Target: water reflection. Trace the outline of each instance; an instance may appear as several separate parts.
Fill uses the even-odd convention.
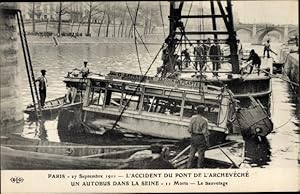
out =
[[[38,122],[37,128],[35,136],[36,134],[36,138],[37,137],[41,140],[48,140],[48,137],[47,132],[45,126],[45,121],[46,120],[42,119]]]
[[[245,152],[246,162],[252,166],[252,167],[255,166],[262,167],[266,165],[271,161],[270,156],[271,158],[271,151],[270,144],[268,140],[269,139],[264,138],[258,139],[260,138],[250,138],[245,141]]]

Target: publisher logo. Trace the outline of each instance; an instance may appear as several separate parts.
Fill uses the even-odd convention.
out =
[[[10,181],[13,183],[14,183],[18,184],[23,182],[25,180],[21,177],[15,176],[16,177],[11,177]]]

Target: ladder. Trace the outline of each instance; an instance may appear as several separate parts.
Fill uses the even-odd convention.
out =
[[[37,89],[35,81],[34,73],[31,60],[29,49],[26,36],[26,33],[23,20],[22,14],[20,10],[18,10],[17,13],[17,18],[19,31],[20,39],[24,57],[29,84],[32,98],[33,105],[36,113],[37,118],[39,121],[42,117],[42,110],[38,92]]]

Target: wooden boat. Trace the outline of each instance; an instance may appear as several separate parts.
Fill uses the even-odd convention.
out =
[[[70,81],[72,82],[65,81],[67,89],[68,87],[69,89],[69,100],[67,100],[66,95],[49,101],[46,101],[45,104],[44,108],[42,108],[42,113],[44,118],[49,119],[53,118],[54,119],[56,118],[58,114],[62,107],[66,107],[73,106],[71,105],[77,106],[82,104],[83,94],[83,92],[85,89],[86,80],[81,77],[81,78],[77,76],[72,76],[68,74],[69,77],[74,79],[77,81]],[[35,107],[31,104],[25,108],[24,113],[28,114],[30,119],[36,119],[36,116]],[[38,107],[37,103],[35,106]]]
[[[38,139],[29,139],[16,135],[11,135],[7,137],[1,136],[1,170],[55,170],[62,169],[66,170],[85,169],[145,169],[152,159],[151,146],[149,145],[134,145],[112,146],[103,146],[83,145],[67,143],[60,143],[37,140]],[[215,146],[206,151],[206,168],[226,168],[239,167],[241,162],[243,159],[243,154],[239,151],[244,149],[242,142],[228,142],[221,145]],[[185,149],[175,157],[169,159],[170,163],[174,165],[175,168],[186,168],[186,164],[187,156],[181,153],[185,153],[189,149]],[[164,147],[172,147],[172,145],[164,145]],[[158,165],[153,168],[160,168]]]
[[[46,101],[45,104],[44,109],[43,107],[42,112],[43,116],[52,118],[57,116],[58,112],[64,104],[64,97],[60,97],[49,101]],[[35,108],[33,104],[30,104],[25,108],[24,113],[28,114],[30,118],[35,118],[36,116]],[[37,108],[37,105],[36,106]]]
[[[1,137],[1,168],[6,170],[10,169],[33,170],[49,170],[60,169],[69,170],[80,169],[118,169],[143,168],[146,162],[151,160],[151,157],[137,159],[137,158],[130,159],[129,157],[136,152],[151,148],[147,145],[111,146],[102,146],[82,145],[67,143],[60,143],[37,140],[38,139],[28,139],[15,135],[13,135],[9,137]]]

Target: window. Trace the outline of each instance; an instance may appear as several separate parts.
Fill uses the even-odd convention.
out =
[[[183,116],[185,118],[189,118],[196,114],[196,107],[199,105],[203,105],[207,107],[202,114],[202,116],[203,116],[209,120],[209,122],[214,123],[216,124],[217,122],[219,110],[219,105],[213,105],[205,104],[207,105],[200,103],[196,102],[192,102],[186,101],[184,105]]]
[[[150,95],[145,95],[143,102],[142,111],[157,113],[163,114],[176,116],[180,116],[181,102],[181,100],[177,100],[168,98],[164,98]]]

